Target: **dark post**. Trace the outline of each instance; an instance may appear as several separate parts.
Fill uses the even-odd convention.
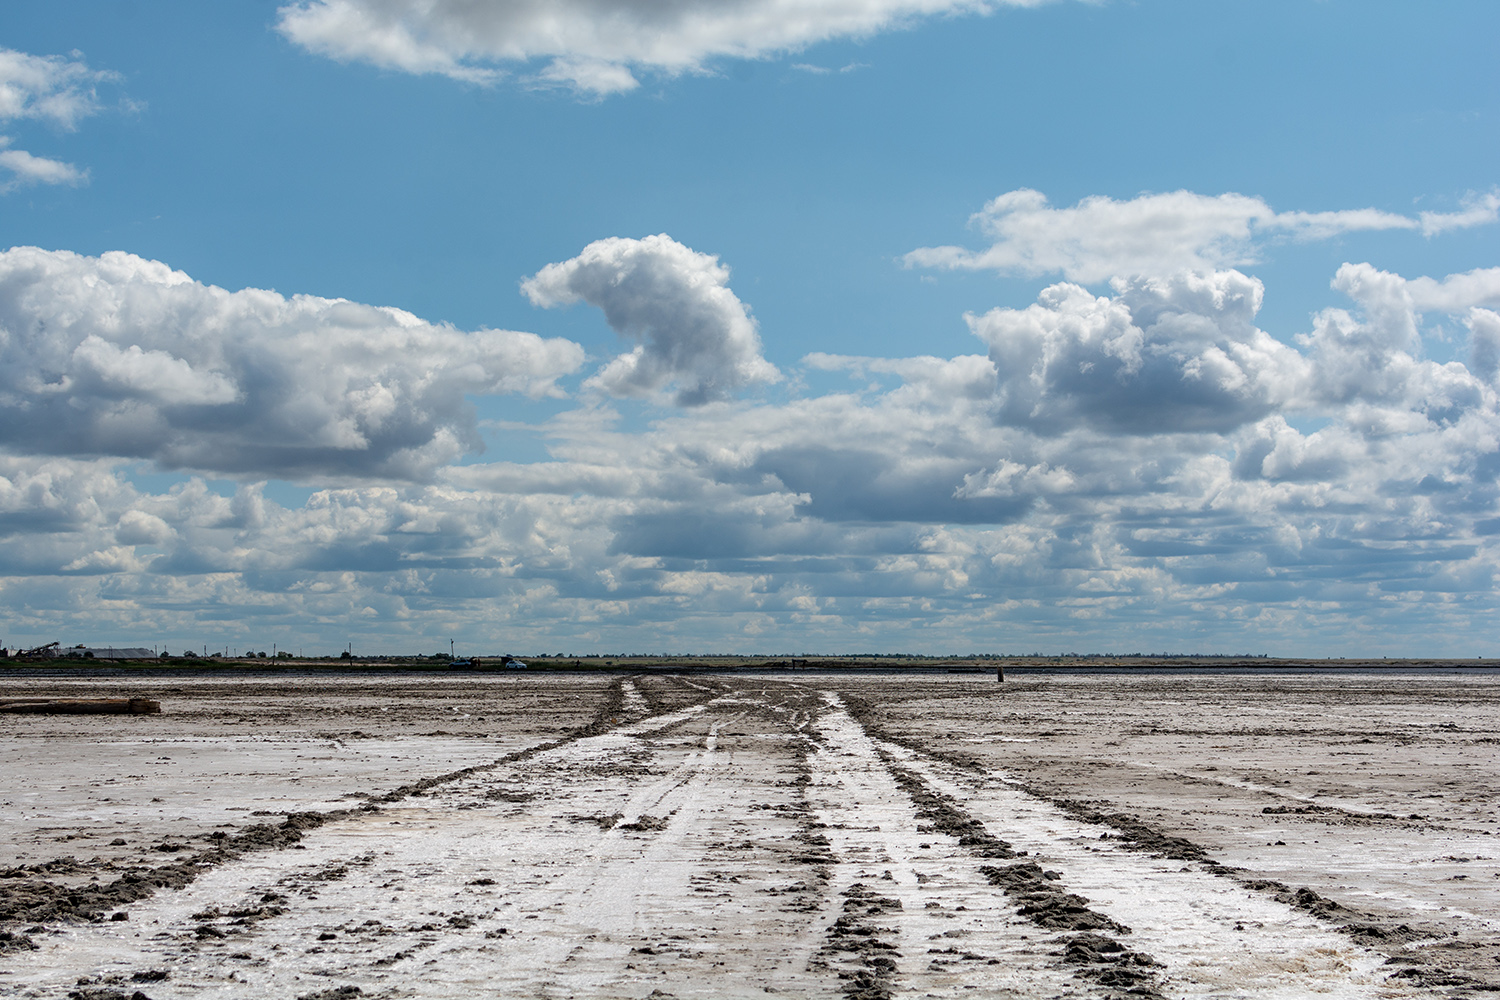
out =
[[[1003,664],[997,662],[997,682],[1003,683],[1005,679],[1003,671]]]

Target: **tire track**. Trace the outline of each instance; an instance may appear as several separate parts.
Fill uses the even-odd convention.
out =
[[[775,981],[819,996],[818,977],[782,966],[783,941],[811,918],[784,906],[801,789],[781,778],[794,741],[762,727],[725,749],[724,729],[738,730],[750,716],[744,696],[735,694],[591,735],[415,792],[404,800],[311,833],[287,850],[249,855],[205,873],[194,885],[137,906],[129,922],[79,926],[46,941],[11,982],[25,996],[55,996],[82,976],[100,991],[113,988],[144,970],[167,968],[171,975],[150,985],[150,997],[286,997],[353,986],[372,996],[448,997],[484,991],[519,996],[645,996],[638,984],[653,981],[671,995],[711,997],[760,992]],[[716,923],[704,927],[704,903],[711,900]],[[752,813],[750,797],[771,808]]]
[[[1017,915],[992,886],[959,836],[924,823],[915,803],[879,755],[875,744],[831,692],[824,692],[825,709],[815,723],[823,741],[816,754],[811,794],[838,862],[829,890],[843,902],[826,932],[825,963],[844,978],[845,995],[859,998],[972,996],[976,983],[994,997],[1080,997],[1093,995],[1060,965],[1045,933]]]
[[[9,878],[26,880],[6,886],[0,894],[0,922],[35,923],[99,920],[104,913],[151,898],[160,888],[182,889],[211,868],[235,861],[248,853],[297,845],[309,831],[379,811],[381,807],[430,793],[434,789],[500,768],[609,730],[617,723],[625,698],[624,679],[610,684],[590,723],[556,740],[543,741],[504,755],[493,763],[467,767],[412,782],[380,795],[367,795],[363,807],[321,811],[300,811],[287,814],[281,824],[250,824],[228,835],[220,830],[206,836],[207,846],[195,851],[183,843],[172,851],[189,850],[168,865],[137,865],[109,883],[81,887],[39,878],[54,869],[57,863],[17,867],[4,873]],[[40,928],[18,935],[10,932],[15,949],[30,949],[36,942],[28,935],[39,932]],[[75,863],[69,871],[86,867]]]
[[[979,780],[900,745],[885,743],[882,749],[918,777],[935,795],[964,803],[969,814],[1040,865],[1057,866],[1061,881],[1088,899],[1090,907],[1131,930],[1130,948],[1143,951],[1162,964],[1162,991],[1173,997],[1301,998],[1311,993],[1331,997],[1392,997],[1432,995],[1389,977],[1384,955],[1360,946],[1293,907],[1222,878],[1203,866],[1123,849],[1108,825],[1080,821],[1054,806],[998,780]]]
[[[796,683],[737,680],[708,683],[624,678],[584,729],[487,765],[411,784],[398,798],[312,826],[273,850],[249,851],[202,869],[187,887],[138,902],[126,920],[69,926],[11,962],[0,991],[33,999],[92,989],[95,1000],[139,991],[155,1000],[285,998],[325,995],[413,998],[466,996],[722,998],[782,994],[860,999],[975,996],[1056,1000],[1433,996],[1380,964],[1384,956],[1326,928],[1306,912],[1238,884],[1195,856],[1152,857],[1123,841],[1118,824],[1094,822],[1013,785],[873,734],[836,695]]]

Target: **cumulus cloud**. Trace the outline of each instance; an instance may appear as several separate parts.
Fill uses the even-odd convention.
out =
[[[631,352],[614,359],[588,383],[617,396],[645,396],[676,384],[678,405],[694,406],[727,398],[743,386],[778,380],[778,370],[763,358],[755,320],[728,286],[729,270],[715,256],[699,253],[662,234],[641,239],[611,238],[590,243],[576,258],[548,265],[522,284],[522,290],[536,306],[550,307],[584,301],[602,310],[610,326],[619,334],[642,342]]]
[[[1413,308],[1419,312],[1436,311],[1458,314],[1475,307],[1500,308],[1500,268],[1486,268],[1448,276],[1440,280],[1427,277],[1404,279],[1394,276],[1400,283]],[[1366,269],[1370,265],[1357,265]]]
[[[14,453],[144,458],[172,467],[295,478],[306,475],[421,477],[479,444],[468,394],[558,394],[555,380],[582,364],[582,349],[572,342],[501,330],[462,331],[389,308],[254,289],[233,292],[199,283],[161,263],[114,251],[97,258],[23,247],[0,253],[0,445]]]
[[[1262,417],[1294,395],[1306,375],[1306,363],[1296,352],[1255,327],[1253,320],[1264,294],[1260,282],[1234,271],[1202,275],[1183,273],[1171,278],[1116,280],[1116,295],[1097,297],[1079,285],[1059,284],[1044,290],[1035,304],[1023,310],[1003,308],[968,318],[971,330],[990,346],[990,358],[999,374],[997,414],[1002,421],[1052,434],[1083,424],[1103,432],[1141,434],[1223,432]]]
[[[1180,270],[1207,271],[1256,263],[1265,244],[1276,239],[1317,240],[1357,231],[1404,229],[1435,233],[1443,229],[1494,221],[1494,209],[1478,206],[1454,216],[1423,215],[1420,220],[1371,208],[1320,212],[1276,212],[1261,198],[1231,193],[1209,196],[1187,191],[1143,195],[1124,201],[1091,195],[1070,208],[1054,208],[1043,193],[1021,188],[992,199],[970,222],[994,242],[978,251],[956,246],[925,247],[909,252],[904,259],[908,266],[993,271],[1032,276],[1059,273],[1071,281],[1094,283],[1115,276],[1167,274]]]
[[[670,75],[700,71],[715,58],[749,59],[794,51],[827,39],[864,36],[910,23],[918,18],[948,14],[982,14],[1003,6],[1035,6],[1046,0],[668,0],[531,0],[503,3],[476,3],[469,0],[301,0],[280,8],[278,27],[287,38],[309,50],[343,60],[356,60],[412,73],[437,73],[464,80],[488,83],[508,66],[527,67],[540,60],[544,65],[531,79],[568,86],[584,94],[603,95],[635,89],[642,70]]]
[[[97,113],[101,109],[96,89],[99,83],[116,79],[115,74],[90,69],[75,53],[68,59],[57,56],[37,56],[9,49],[0,49],[0,125],[19,120],[36,120],[67,131],[74,130],[81,119]],[[9,136],[0,136],[0,167],[11,172],[10,180],[0,185],[0,192],[29,184],[77,185],[87,180],[87,173],[74,165],[9,147],[13,141]]]
[[[1423,636],[1426,650],[1466,652],[1473,631],[1500,611],[1500,395],[1495,384],[1500,328],[1481,274],[1413,279],[1352,263],[1335,275],[1330,304],[1301,338],[1274,339],[1255,326],[1262,285],[1238,272],[1118,280],[1105,296],[1054,284],[1032,306],[970,318],[988,352],[955,357],[871,358],[810,354],[805,366],[850,375],[848,390],[665,413],[640,429],[597,402],[561,412],[533,429],[551,452],[545,463],[470,463],[438,469],[429,482],[362,482],[279,503],[272,489],[191,479],[157,493],[133,486],[116,462],[0,453],[0,592],[17,632],[49,629],[86,609],[99,623],[148,621],[191,634],[205,620],[229,636],[317,634],[317,621],[359,620],[371,644],[422,649],[432,623],[496,649],[720,648],[740,635],[749,649],[909,648],[915,634],[931,649],[1204,649],[1341,653],[1349,634]],[[242,367],[209,364],[176,341],[128,341],[99,330],[100,345],[70,340],[96,391],[159,405],[149,386],[180,391],[211,371],[200,410],[245,387]],[[1433,362],[1423,351],[1435,302],[1471,329],[1470,362]],[[117,328],[131,328],[132,308],[111,309]]]
[[[1500,375],[1500,313],[1491,310],[1474,308],[1468,315],[1467,322],[1471,332],[1471,355],[1469,367],[1477,376],[1493,384]]]
[[[1366,264],[1343,264],[1331,284],[1358,305],[1356,314],[1336,307],[1323,310],[1314,319],[1313,330],[1296,338],[1310,350],[1313,366],[1312,391],[1317,402],[1357,407],[1361,424],[1390,433],[1422,427],[1430,422],[1449,424],[1483,406],[1486,394],[1482,378],[1461,363],[1440,364],[1423,357],[1422,304],[1445,303],[1445,312],[1465,314],[1471,325],[1476,312],[1467,301],[1484,283],[1452,278],[1439,282],[1420,280],[1416,283]],[[1475,356],[1484,361],[1483,334],[1475,346]]]

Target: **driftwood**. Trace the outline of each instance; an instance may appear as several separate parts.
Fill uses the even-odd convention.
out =
[[[48,699],[33,698],[29,699],[0,699],[0,713],[25,714],[159,714],[162,708],[159,701],[143,698],[70,698]]]

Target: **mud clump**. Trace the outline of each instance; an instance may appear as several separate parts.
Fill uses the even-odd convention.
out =
[[[287,814],[281,824],[255,824],[242,828],[235,835],[213,839],[217,850],[232,853],[252,850],[279,849],[294,845],[301,840],[306,832],[316,829],[330,822],[348,818],[361,812],[373,812],[375,808],[367,806],[356,810],[336,810],[324,813],[314,812],[296,812]]]
[[[359,987],[351,985],[345,985],[325,990],[311,992],[299,995],[295,1000],[347,1000],[351,998],[363,996],[363,992]]]
[[[0,955],[18,951],[36,950],[38,947],[32,938],[22,933],[0,930]]]
[[[1262,807],[1261,813],[1267,815],[1289,815],[1314,816],[1339,822],[1352,823],[1402,819],[1419,820],[1424,818],[1417,814],[1402,817],[1386,812],[1358,812],[1325,805],[1310,804],[1295,806],[1287,805]]]
[[[1352,909],[1307,887],[1294,888],[1276,880],[1238,877],[1239,869],[1224,872],[1237,880],[1245,888],[1266,893],[1278,901],[1306,912],[1320,919],[1336,925],[1336,929],[1363,945],[1387,948],[1403,946],[1415,941],[1431,939],[1435,936],[1433,932],[1418,930],[1405,923],[1389,923],[1357,910]]]
[[[152,1000],[148,995],[138,990],[128,991],[120,987],[129,982],[161,982],[169,977],[165,971],[153,970],[145,973],[135,973],[127,979],[123,975],[115,974],[93,977],[84,977],[77,980],[76,988],[67,993],[68,1000]]]
[[[1097,810],[1088,804],[1074,800],[1051,798],[1031,788],[1024,788],[1026,792],[1048,799],[1075,819],[1091,824],[1107,826],[1116,831],[1119,840],[1128,848],[1171,860],[1196,861],[1207,861],[1207,851],[1200,845],[1188,839],[1168,834],[1132,815],[1119,812],[1107,813]]]
[[[24,880],[20,884],[0,886],[0,921],[57,922],[101,919],[102,914],[153,895],[159,888],[184,888],[209,867],[233,859],[246,851],[287,848],[301,841],[307,831],[374,809],[367,805],[356,810],[290,813],[281,824],[253,824],[231,835],[210,836],[211,848],[168,865],[132,868],[111,883],[71,886],[29,876],[37,874],[77,874],[94,870],[69,858],[0,872],[0,878]],[[181,846],[172,844],[172,853],[178,853]]]
[[[1354,916],[1355,912],[1307,887],[1294,889],[1284,883],[1268,879],[1241,879],[1240,884],[1249,889],[1267,893],[1280,902],[1305,911],[1321,919],[1332,921]]]
[[[44,880],[28,879],[20,884],[0,887],[0,920],[40,923],[96,919],[106,912],[150,896],[159,888],[180,888],[190,883],[199,873],[198,865],[191,861],[154,868],[133,869],[110,883],[75,887]]]
[[[650,832],[664,830],[669,826],[669,817],[660,817],[642,814],[634,822],[620,824],[618,828],[623,831],[644,832]]]
[[[793,839],[801,843],[805,849],[789,858],[792,863],[805,864],[827,867],[833,865],[836,860],[831,851],[831,843],[827,837],[808,827],[793,835]]]
[[[22,879],[40,875],[68,875],[85,874],[90,871],[90,867],[71,856],[67,856],[49,861],[0,869],[0,879]]]
[[[886,759],[891,774],[911,800],[919,817],[928,822],[917,829],[919,833],[941,833],[953,837],[958,843],[980,857],[999,859],[1009,859],[1018,857],[1010,844],[992,835],[984,825],[965,811],[952,799],[933,790],[914,773],[898,766]]]
[[[1122,990],[1131,997],[1161,998],[1162,994],[1157,988],[1157,970],[1163,966],[1151,955],[1131,950],[1112,938],[1087,931],[1066,939],[1063,955],[1063,963],[1080,966],[1075,975],[1110,988]]]
[[[610,814],[572,814],[567,818],[571,821],[577,823],[587,823],[597,825],[601,831],[607,831],[613,829],[623,818],[624,814],[618,812]]]
[[[812,746],[810,738],[791,744],[792,766],[796,774],[789,783],[796,791],[796,798],[784,812],[797,818],[798,828],[790,839],[801,845],[787,859],[788,863],[808,866],[807,877],[781,889],[770,890],[775,895],[787,894],[795,898],[784,908],[790,912],[811,913],[821,911],[823,904],[823,893],[832,876],[833,866],[837,863],[830,840],[818,830],[823,825],[815,820],[808,792],[811,785],[811,767],[808,759]]]
[[[1467,995],[1493,995],[1500,991],[1496,984],[1484,981],[1462,973],[1426,965],[1418,965],[1398,970],[1390,975],[1389,979],[1406,981],[1426,988],[1441,987],[1457,987],[1464,988]]]
[[[874,892],[862,883],[855,883],[846,890],[841,914],[830,928],[822,954],[843,982],[839,991],[850,1000],[888,1000],[894,994],[890,982],[897,969],[896,959],[900,957],[894,946],[881,936],[897,933],[894,928],[879,926],[872,922],[885,914],[902,909],[901,901]]]
[[[1131,933],[1129,928],[1089,908],[1087,898],[1066,891],[1037,864],[1025,862],[1002,867],[981,866],[979,870],[992,884],[1001,888],[1018,906],[1018,913],[1039,926],[1051,930],[1068,930],[1081,931],[1106,930],[1122,934]]]

